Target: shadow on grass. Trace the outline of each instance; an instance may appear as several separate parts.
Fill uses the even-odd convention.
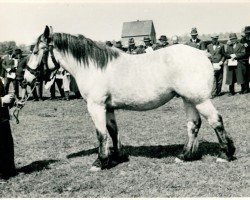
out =
[[[124,148],[127,154],[131,156],[139,157],[160,158],[171,157],[175,157],[181,153],[183,149],[184,145],[182,144],[175,144],[173,145],[169,145],[161,146],[163,145],[151,146],[124,146]],[[218,143],[208,142],[200,142],[199,147],[198,153],[203,156],[203,155],[207,155],[216,156],[219,154],[220,150],[219,144]],[[87,156],[98,153],[98,148],[92,148],[94,149],[84,150],[79,152],[73,153],[68,155],[67,158],[73,158],[78,157]]]
[[[60,161],[58,160],[40,160],[42,161],[37,161],[33,162],[30,164],[22,167],[16,170],[20,173],[31,174],[29,173],[41,171],[45,169],[50,169],[49,166],[51,164]]]

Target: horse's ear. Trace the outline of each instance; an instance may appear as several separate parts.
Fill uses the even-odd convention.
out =
[[[43,34],[44,38],[48,39],[50,35],[50,30],[48,26],[46,25],[45,29]]]
[[[53,29],[52,26],[49,26],[49,38],[52,38],[53,33]]]

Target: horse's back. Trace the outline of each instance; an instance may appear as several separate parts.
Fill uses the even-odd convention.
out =
[[[208,58],[206,57],[205,52],[183,45],[175,45],[162,49],[161,49],[151,53],[139,55],[131,55],[121,54],[117,61],[113,63],[107,71],[110,91],[114,104],[121,104],[125,101],[127,105],[142,105],[143,108],[152,105],[152,108],[159,106],[170,100],[174,93],[177,93],[186,98],[192,100],[200,101],[209,98],[211,92],[213,76],[211,64]]]

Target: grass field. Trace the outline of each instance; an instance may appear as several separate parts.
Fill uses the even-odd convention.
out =
[[[214,104],[223,116],[225,127],[232,136],[235,142],[237,159],[229,163],[215,163],[219,147],[215,133],[204,119],[199,135],[200,145],[199,149],[203,155],[202,159],[197,161],[175,164],[174,157],[179,154],[187,137],[186,126],[186,120],[181,98],[176,98],[167,104],[155,110],[144,112],[117,111],[117,119],[121,138],[126,150],[130,156],[130,161],[121,164],[111,169],[93,173],[89,171],[92,163],[97,157],[96,148],[98,144],[94,126],[87,111],[84,100],[58,101],[28,102],[20,114],[20,124],[16,125],[14,120],[11,121],[15,146],[15,152],[16,164],[20,172],[17,176],[5,181],[0,181],[0,197],[245,197],[250,196],[249,149],[250,117],[250,94],[245,95],[237,95],[233,97],[222,96],[213,100]]]

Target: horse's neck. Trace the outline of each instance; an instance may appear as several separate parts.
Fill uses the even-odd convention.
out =
[[[84,66],[84,63],[82,62],[77,61],[70,53],[66,53],[58,51],[55,50],[54,54],[61,66],[63,68],[67,71],[76,79],[77,83],[81,82],[83,80],[89,80],[90,77],[95,77],[95,73],[96,75],[98,72],[97,68],[95,66],[94,62],[90,60],[88,62],[88,66]]]
[[[64,53],[60,51],[56,50],[54,52],[56,58],[60,64],[60,66],[66,70],[72,75],[75,77],[78,74],[79,68],[84,67],[81,63],[77,62],[70,53]]]

